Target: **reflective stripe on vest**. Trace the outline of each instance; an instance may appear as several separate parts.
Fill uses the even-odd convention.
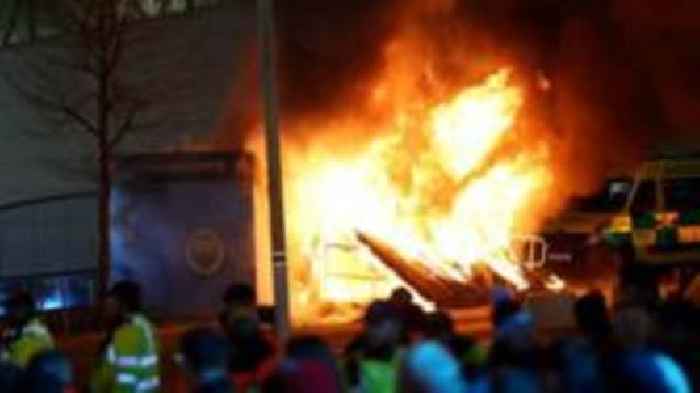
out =
[[[49,331],[39,319],[36,318],[29,321],[21,330],[18,337],[12,342],[9,345],[7,353],[2,354],[5,361],[9,361],[18,366],[25,367],[36,354],[54,347],[54,343],[51,335]]]
[[[133,374],[127,373],[118,373],[116,377],[117,383],[123,385],[127,385],[134,388],[138,392],[146,392],[154,390],[160,387],[160,379],[157,377],[153,377],[141,380],[139,380],[139,377]]]
[[[50,332],[39,320],[35,319],[30,321],[28,325],[23,328],[22,333],[24,335],[32,335],[48,341],[53,341]]]
[[[108,356],[108,361],[112,364],[118,367],[139,367],[143,368],[156,366],[158,362],[158,358],[156,355],[138,356],[123,356],[117,357],[114,353],[114,349],[110,348]]]
[[[122,391],[138,393],[151,393],[157,391],[161,385],[158,370],[158,347],[154,331],[150,323],[141,316],[137,315],[132,317],[130,323],[126,324],[117,330],[112,341],[105,354],[105,359],[114,369],[114,377],[118,385],[122,387]]]

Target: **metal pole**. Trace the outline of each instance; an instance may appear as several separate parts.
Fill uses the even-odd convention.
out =
[[[275,323],[278,336],[282,340],[286,339],[289,335],[290,326],[289,321],[289,302],[287,272],[285,230],[283,199],[283,191],[281,175],[278,100],[276,81],[275,37],[274,16],[274,0],[258,0],[258,24],[260,64],[265,120],[266,152],[268,175],[268,183],[272,256],[275,311]]]

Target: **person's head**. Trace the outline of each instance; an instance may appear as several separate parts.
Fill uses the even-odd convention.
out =
[[[60,352],[52,350],[37,354],[32,359],[28,365],[25,373],[22,391],[28,393],[38,393],[63,392],[73,384],[73,371],[72,366],[68,358]]]
[[[389,301],[397,305],[409,305],[413,303],[413,297],[410,291],[403,287],[398,287],[392,291]]]
[[[367,344],[370,350],[393,350],[398,345],[403,333],[401,318],[394,305],[389,302],[383,301],[375,301],[367,309],[364,320],[365,326],[365,332],[367,340]]]
[[[211,329],[203,328],[198,328],[189,331],[184,334],[180,341],[180,351],[178,360],[191,378],[197,383],[208,377],[225,375],[227,373],[231,350],[230,345],[225,338]]]
[[[492,293],[492,322],[495,327],[499,326],[514,315],[521,311],[521,305],[507,289],[501,288],[495,288]]]
[[[606,336],[610,333],[611,327],[611,323],[609,318],[604,295],[598,291],[594,291],[578,299],[575,303],[575,315],[577,326],[581,332],[589,336],[598,338]]]
[[[467,391],[467,384],[462,373],[460,365],[456,358],[441,344],[436,341],[427,341],[417,345],[406,354],[401,374],[401,393],[461,393]]]
[[[16,292],[10,297],[6,303],[6,307],[8,319],[13,323],[18,323],[25,322],[33,317],[36,312],[36,303],[34,298],[29,292],[21,290]]]
[[[445,340],[451,338],[454,334],[454,322],[449,314],[441,311],[436,311],[427,315],[425,323],[425,332],[427,337],[436,339]]]
[[[255,308],[256,304],[256,300],[255,291],[251,285],[244,283],[234,283],[227,288],[222,299],[224,304],[227,308],[236,307],[240,307]]]
[[[654,327],[653,321],[647,311],[641,307],[629,307],[620,310],[617,312],[613,321],[613,333],[616,341],[623,349],[641,349],[646,347],[653,333]]]
[[[124,280],[116,283],[107,294],[104,305],[105,309],[105,317],[109,320],[114,320],[122,318],[127,315],[140,312],[142,308],[142,295],[141,286],[136,282]]]
[[[256,298],[255,292],[252,286],[244,283],[234,283],[227,288],[222,299],[224,307],[220,322],[228,330],[229,326],[233,324],[235,320],[253,320],[258,321]]]

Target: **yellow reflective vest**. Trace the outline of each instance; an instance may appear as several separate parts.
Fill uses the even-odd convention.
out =
[[[92,382],[92,392],[97,393],[158,393],[160,389],[159,356],[159,346],[156,332],[151,323],[139,313],[129,318],[129,322],[124,324],[117,329],[102,358],[101,363],[96,370]]]
[[[22,328],[18,335],[16,340],[8,345],[6,356],[11,363],[23,368],[26,367],[33,357],[39,353],[54,348],[54,342],[50,332],[39,318],[33,318]]]

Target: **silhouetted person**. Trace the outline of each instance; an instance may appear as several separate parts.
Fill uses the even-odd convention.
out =
[[[468,382],[474,381],[484,376],[486,369],[485,367],[488,359],[488,351],[472,337],[463,335],[454,335],[445,345],[450,351],[461,363],[463,373]]]
[[[402,339],[402,344],[407,345],[419,339],[424,332],[425,319],[425,315],[423,311],[414,301],[413,296],[409,290],[403,287],[398,287],[391,294],[388,301],[393,305],[402,322],[404,333]]]
[[[516,299],[506,290],[496,290],[493,295],[492,315],[494,335],[492,344],[489,353],[488,365],[490,369],[490,377],[488,383],[491,387],[491,392],[516,392],[521,393],[538,392],[541,387],[538,377],[538,360],[540,356],[540,349],[534,337],[534,321],[532,315],[523,308],[520,302]]]
[[[521,309],[521,305],[513,296],[509,291],[503,288],[497,288],[493,290],[492,297],[492,301],[491,318],[493,326],[497,329],[508,319],[519,312]]]
[[[601,369],[600,358],[597,351],[589,341],[581,338],[572,338],[558,341],[551,349],[551,354],[550,375],[556,378],[556,382],[560,392],[575,393],[604,392],[604,380],[601,374]]]
[[[613,321],[613,335],[618,349],[607,358],[604,373],[607,378],[608,391],[626,391],[640,393],[690,393],[691,389],[687,376],[678,363],[666,354],[653,348],[649,345],[652,333],[654,329],[654,323],[646,309],[640,307],[628,307],[617,312]]]
[[[20,367],[26,367],[29,362],[37,353],[55,348],[51,333],[40,317],[36,305],[36,301],[30,293],[25,291],[19,291],[12,295],[6,305],[8,326],[3,335],[2,346],[2,358]]]
[[[230,358],[231,348],[226,338],[209,329],[195,329],[184,334],[180,342],[181,365],[186,371],[193,393],[234,393],[234,386],[229,379],[228,370],[228,363]]]
[[[72,390],[73,380],[73,372],[71,363],[66,356],[57,351],[46,351],[38,354],[31,360],[23,377],[20,389],[21,393],[65,393]]]
[[[594,291],[576,300],[574,309],[577,327],[581,332],[597,350],[603,350],[609,343],[612,328],[607,309],[605,299],[602,293]]]
[[[458,361],[440,341],[429,340],[418,344],[408,351],[404,357],[401,372],[400,393],[468,393],[467,384]]]
[[[413,304],[413,297],[409,290],[403,287],[398,287],[392,291],[390,296],[389,301],[396,305],[408,305]]]
[[[104,302],[104,317],[106,326],[105,337],[99,355],[99,360],[92,379],[93,393],[158,393],[160,389],[160,348],[158,336],[156,329],[143,313],[142,304],[142,292],[139,284],[132,281],[120,281],[115,284],[106,295]]]
[[[447,343],[451,340],[455,333],[454,328],[454,322],[449,314],[442,311],[436,311],[426,315],[425,320],[425,334],[427,338],[442,341],[440,342]]]
[[[291,339],[287,346],[287,355],[273,376],[264,384],[263,393],[341,393],[343,389],[337,364],[330,349],[323,340],[316,336],[299,336]]]
[[[253,287],[244,283],[235,283],[227,288],[222,298],[224,307],[220,316],[220,322],[225,325],[228,319],[235,318],[242,316],[253,316],[257,317],[257,308],[255,291]]]
[[[375,301],[367,309],[364,320],[364,330],[361,336],[354,340],[346,350],[345,373],[351,392],[376,393],[392,393],[396,391],[398,376],[398,371],[401,359],[399,347],[403,336],[402,318],[393,303],[385,301]]]
[[[235,283],[228,288],[223,297],[224,307],[220,317],[222,328],[233,349],[229,364],[229,370],[235,382],[236,391],[246,391],[257,386],[269,376],[275,367],[275,349],[274,338],[263,327],[258,315],[254,289],[250,285],[242,283]]]

